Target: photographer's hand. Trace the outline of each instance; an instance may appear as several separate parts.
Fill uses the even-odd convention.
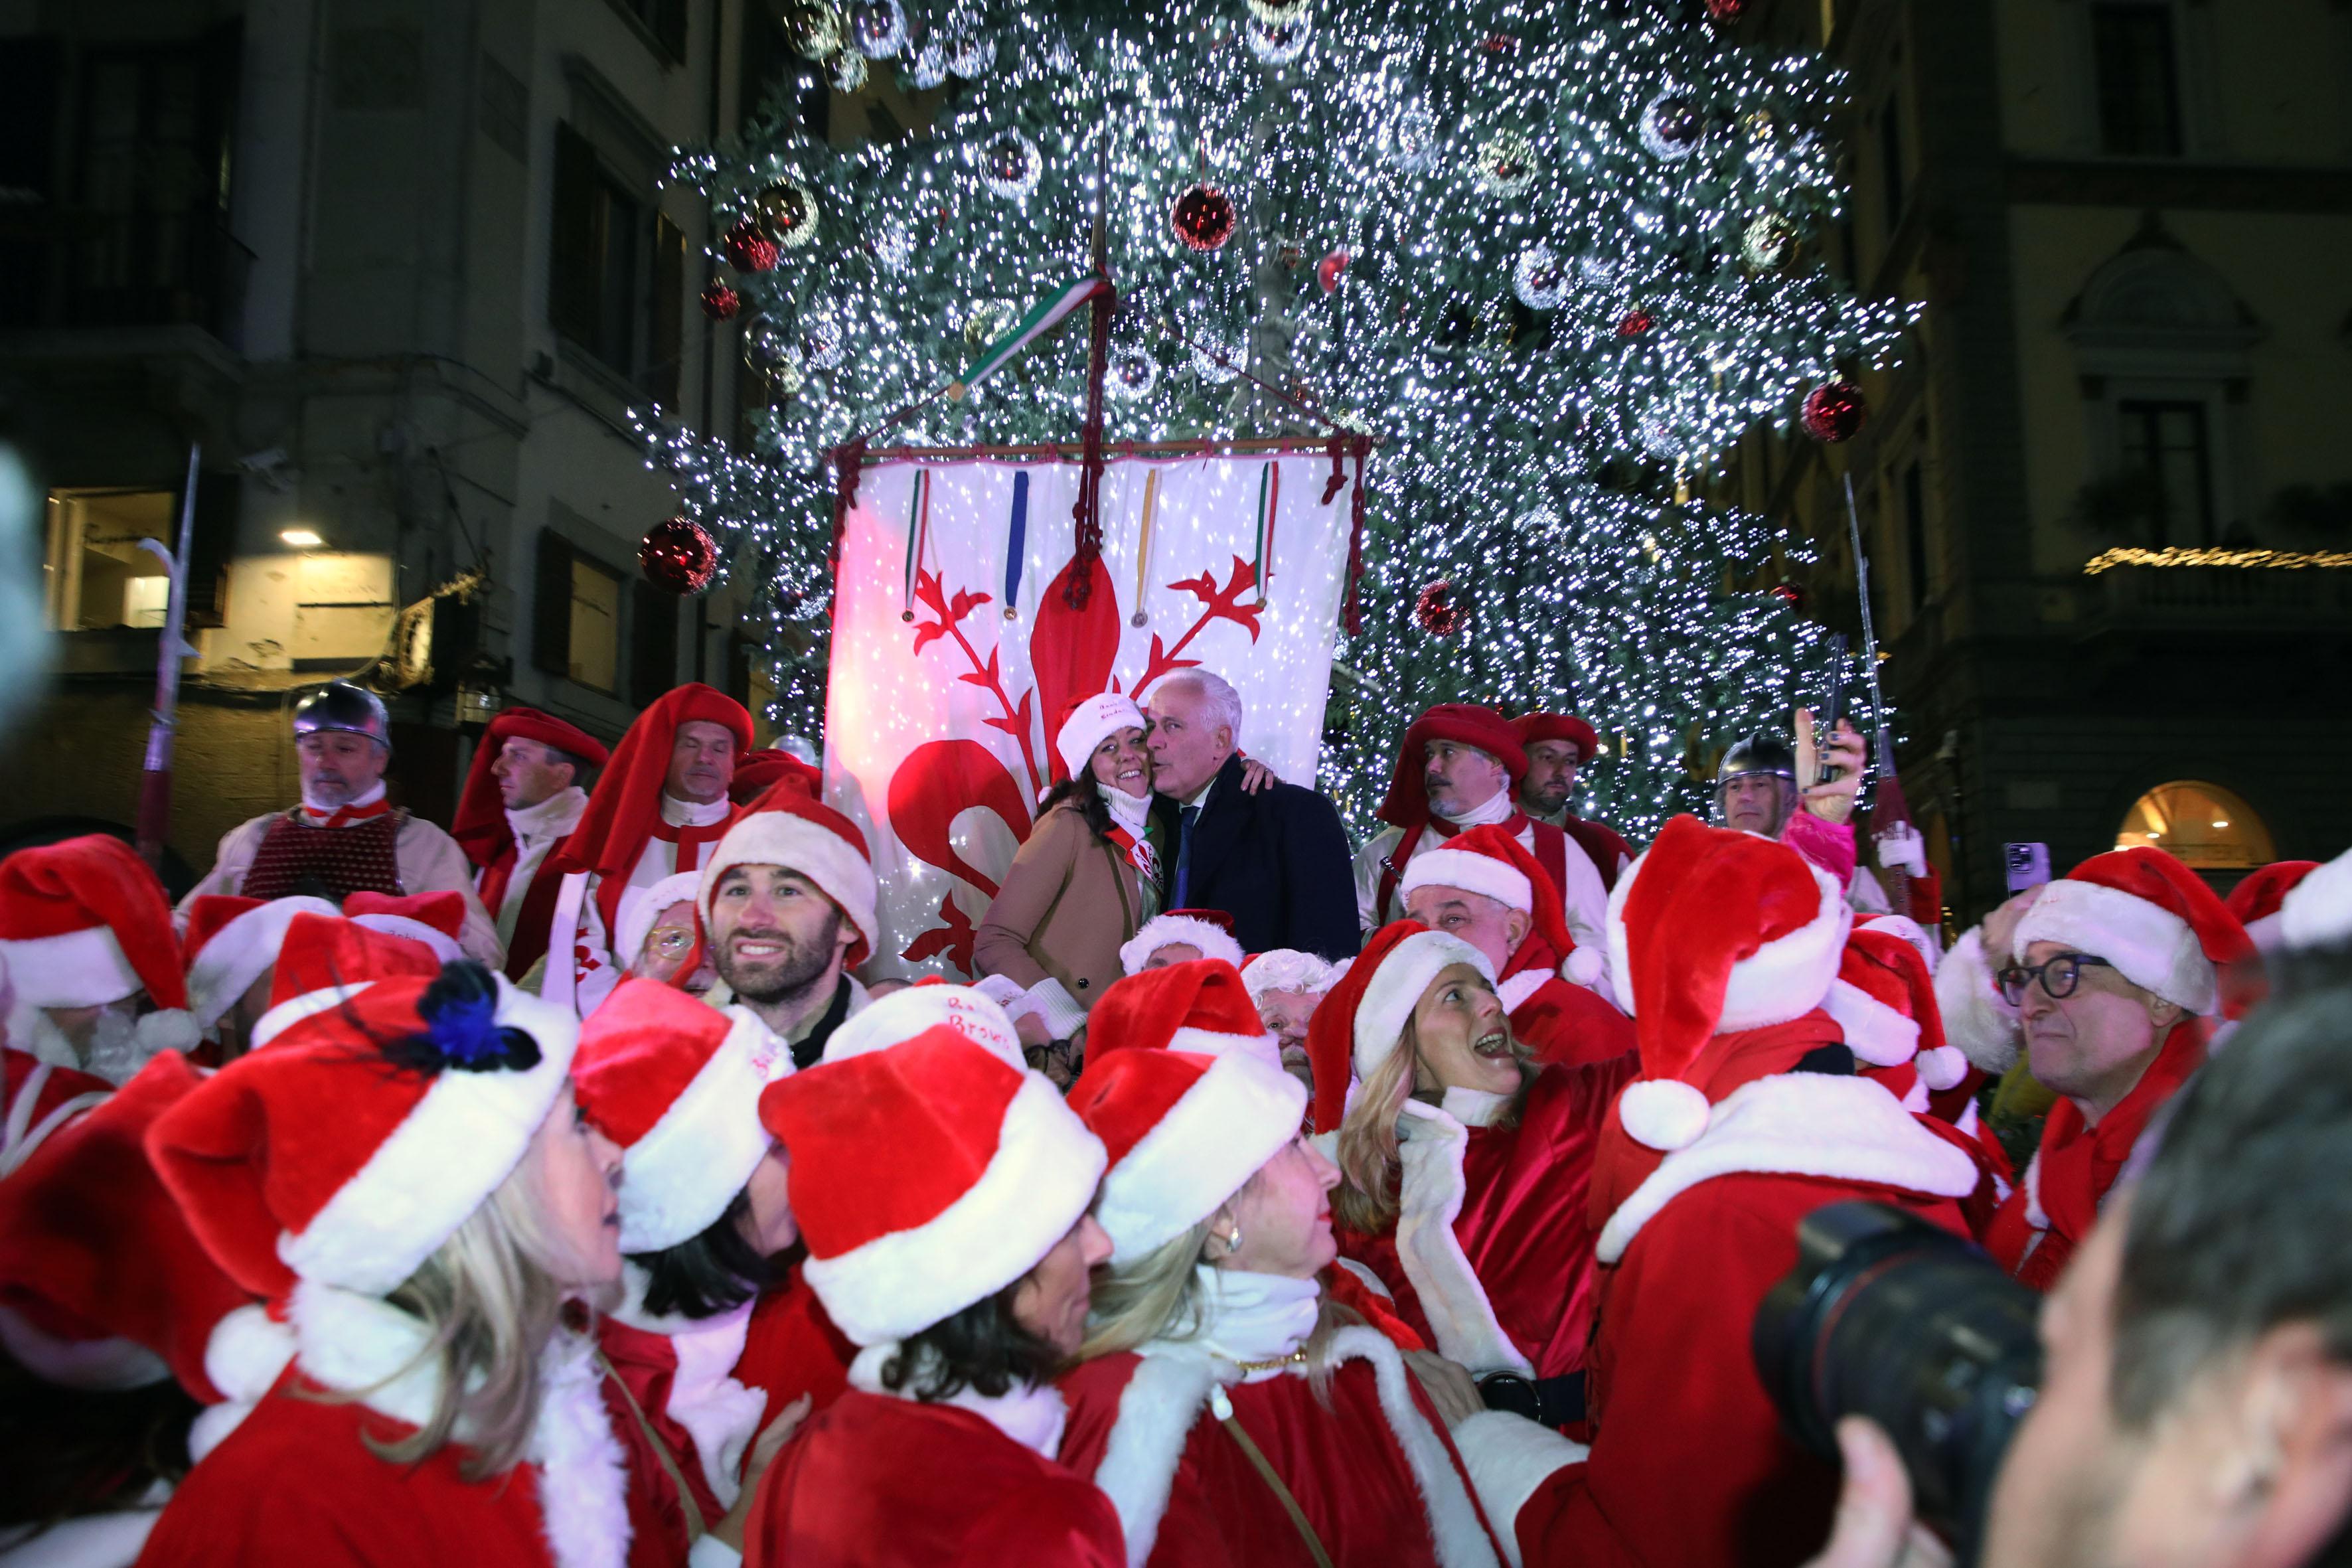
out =
[[[1805,1568],[1951,1568],[1954,1557],[1944,1544],[1912,1519],[1911,1487],[1899,1453],[1883,1429],[1864,1417],[1848,1417],[1838,1422],[1837,1436],[1844,1464],[1844,1479],[1830,1540]]]

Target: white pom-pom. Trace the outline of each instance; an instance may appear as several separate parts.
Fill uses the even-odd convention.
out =
[[[1588,987],[1593,986],[1600,980],[1604,965],[1602,956],[1597,949],[1586,946],[1579,946],[1570,952],[1559,965],[1559,975],[1570,983]]]
[[[184,1052],[192,1050],[202,1041],[203,1036],[192,1013],[183,1009],[168,1009],[150,1013],[139,1018],[135,1026],[135,1036],[140,1045],[151,1054],[167,1050]]]
[[[205,1352],[205,1373],[221,1394],[231,1401],[255,1402],[268,1393],[295,1354],[296,1344],[292,1329],[269,1317],[261,1306],[248,1305],[229,1311],[212,1328]]]
[[[1678,1079],[1641,1079],[1626,1087],[1617,1103],[1621,1121],[1628,1134],[1649,1148],[1670,1152],[1689,1146],[1699,1138],[1708,1126],[1711,1106],[1702,1091]]]
[[[1955,1047],[1946,1045],[1919,1052],[1914,1060],[1915,1068],[1921,1081],[1932,1090],[1940,1091],[1955,1088],[1966,1078],[1969,1066],[1967,1057]]]

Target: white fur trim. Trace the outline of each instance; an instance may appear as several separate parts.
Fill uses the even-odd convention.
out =
[[[2040,1184],[2042,1170],[2042,1152],[2037,1147],[2021,1179],[2021,1184],[2025,1194],[2024,1215],[2030,1227],[2038,1232],[2049,1229],[2050,1219],[2040,1200]]]
[[[915,1228],[886,1234],[836,1257],[807,1259],[803,1275],[835,1323],[854,1343],[867,1346],[899,1341],[1001,1289],[1032,1269],[1072,1227],[1091,1204],[1107,1162],[1105,1150],[1046,1079],[1033,1070],[1025,1078],[1003,1113],[996,1154],[978,1181],[942,1211]]]
[[[114,1002],[145,989],[145,982],[131,964],[110,926],[100,924],[46,937],[0,942],[0,952],[17,1003],[49,1008],[94,1006]]]
[[[0,1307],[0,1344],[17,1363],[42,1381],[57,1386],[85,1391],[124,1390],[168,1381],[173,1375],[168,1365],[154,1352],[127,1339],[111,1337],[88,1340],[63,1340],[44,1331],[11,1308]]]
[[[427,948],[445,964],[463,958],[465,954],[456,940],[439,928],[409,916],[387,912],[372,912],[351,917],[353,924],[388,935],[416,942]]]
[[[1474,1484],[1479,1500],[1504,1547],[1511,1568],[1520,1568],[1522,1558],[1515,1522],[1520,1510],[1549,1477],[1565,1467],[1586,1462],[1590,1449],[1526,1417],[1507,1411],[1485,1411],[1454,1427],[1451,1436]]]
[[[699,1071],[646,1132],[622,1152],[625,1176],[619,1191],[620,1246],[628,1254],[659,1250],[692,1238],[718,1220],[775,1142],[757,1115],[760,1093],[775,1077],[779,1055],[789,1072],[790,1056],[759,1018],[743,1006],[729,1006],[731,1027]]]
[[[1920,953],[1932,977],[1942,962],[1942,953],[1936,937],[1909,917],[1892,913],[1874,916],[1867,923],[1868,929],[1898,936]]]
[[[108,1512],[72,1517],[28,1534],[33,1526],[18,1525],[0,1529],[0,1568],[129,1568],[141,1558],[146,1540],[162,1516],[171,1488],[158,1481],[149,1495],[136,1506]]]
[[[1628,1085],[1620,1097],[1618,1107],[1622,1125],[1632,1138],[1652,1149],[1671,1151],[1687,1148],[1706,1131],[1712,1109],[1703,1091],[1680,1079],[1641,1079]]]
[[[1516,1095],[1498,1094],[1462,1086],[1448,1086],[1443,1090],[1438,1108],[1468,1129],[1489,1126],[1495,1123],[1510,1106]]]
[[[1966,1078],[1969,1065],[1964,1054],[1952,1046],[1946,1045],[1919,1052],[1913,1061],[1920,1081],[1930,1090],[1938,1092],[1957,1087]]]
[[[1414,855],[1399,882],[1397,895],[1401,901],[1423,887],[1433,886],[1454,889],[1484,896],[1522,913],[1533,914],[1534,889],[1526,875],[1507,861],[1473,851],[1443,846]]]
[[[2286,947],[2284,913],[2283,910],[2244,922],[2243,929],[2259,953],[2266,957]]]
[[[1341,1256],[1335,1260],[1338,1266],[1357,1279],[1359,1282],[1373,1294],[1383,1300],[1394,1302],[1393,1291],[1370,1267],[1356,1259]]]
[[[2032,942],[2052,941],[2107,960],[2126,979],[2200,1016],[2216,1012],[2218,998],[2215,972],[2189,922],[2153,901],[2099,884],[2063,879],[2049,883],[2017,923],[2013,958],[2020,963]]]
[[[385,1139],[298,1235],[280,1234],[279,1257],[302,1278],[381,1297],[407,1279],[505,1179],[516,1165],[567,1080],[579,1027],[568,1012],[521,993],[499,975],[496,1021],[528,1033],[540,1046],[540,1061],[529,1070],[480,1072],[449,1069],[439,1074],[404,1121]]]
[[[324,899],[298,895],[268,901],[240,914],[217,930],[189,962],[186,981],[190,1009],[200,1029],[212,1029],[264,973],[275,966],[289,925],[297,913],[311,913],[337,919],[341,911]]]
[[[877,909],[877,887],[873,867],[855,846],[812,819],[780,810],[754,812],[738,820],[718,844],[701,871],[697,903],[707,931],[712,929],[711,903],[719,882],[728,870],[739,865],[773,865],[804,877],[842,910],[870,952],[880,947]]]
[[[1125,728],[1148,729],[1147,720],[1132,699],[1116,692],[1104,692],[1081,701],[1061,723],[1055,735],[1055,749],[1067,774],[1074,779],[1087,779],[1091,755],[1102,742]]]
[[[1448,933],[1426,930],[1406,936],[1388,952],[1368,982],[1353,1020],[1351,1061],[1359,1079],[1367,1079],[1397,1046],[1421,996],[1444,969],[1457,963],[1470,965],[1493,986],[1495,968],[1483,952]]]
[[[1295,1077],[1252,1054],[1222,1054],[1104,1177],[1096,1215],[1113,1242],[1112,1266],[1133,1262],[1212,1215],[1297,1135],[1307,1108],[1307,1091]]]
[[[290,1027],[307,1018],[334,1008],[367,989],[374,982],[364,980],[344,984],[337,984],[298,994],[267,1010],[257,1022],[252,1032],[251,1049],[268,1045]]]
[[[1791,1073],[1769,1076],[1746,1084],[1717,1106],[1706,1133],[1696,1142],[1670,1155],[1612,1214],[1598,1240],[1595,1258],[1602,1266],[1616,1264],[1642,1228],[1675,1197],[1714,1177],[1740,1173],[1805,1175],[1894,1186],[1914,1192],[1958,1198],[1975,1190],[1978,1168],[1967,1153],[1921,1125],[1883,1086],[1866,1078]]]
[[[1817,889],[1818,912],[1805,925],[1760,945],[1756,952],[1732,964],[1716,1026],[1717,1034],[1753,1029],[1792,1021],[1819,1006],[1837,972],[1853,914],[1835,879],[1800,856]],[[1608,970],[1618,978],[1619,1005],[1630,1016],[1637,1014],[1630,940],[1622,914],[1630,891],[1647,866],[1646,851],[1622,875],[1609,897],[1606,930]],[[1644,933],[1647,941],[1676,942],[1679,932],[1661,931]]]
[[[1396,1240],[1400,1265],[1414,1288],[1443,1355],[1477,1373],[1507,1369],[1532,1378],[1533,1367],[1500,1326],[1484,1286],[1468,1259],[1454,1228],[1467,1194],[1464,1163],[1468,1134],[1462,1123],[1443,1110],[1408,1099],[1399,1121],[1400,1187]]]
[[[1910,1060],[1917,1052],[1920,1028],[1916,1020],[1843,978],[1833,981],[1822,1006],[1840,1026],[1845,1042],[1858,1060],[1872,1066],[1895,1067]]]
[[[1245,955],[1235,939],[1221,927],[1193,916],[1163,913],[1145,922],[1135,936],[1121,945],[1118,951],[1123,973],[1130,976],[1142,972],[1143,964],[1161,947],[1175,944],[1189,944],[1199,950],[1203,959],[1222,959],[1240,969]]]
[[[190,1428],[189,1446],[192,1459],[201,1461],[245,1420],[275,1384],[295,1354],[296,1343],[292,1329],[272,1319],[258,1305],[247,1305],[227,1313],[213,1329],[206,1343],[205,1373],[224,1399],[200,1414]]]
[[[1496,990],[1507,1014],[1514,1013],[1529,1000],[1551,977],[1543,972],[1530,970],[1506,977],[1497,983]]]
[[[1605,973],[1606,963],[1600,950],[1594,946],[1580,945],[1571,951],[1562,961],[1558,970],[1562,979],[1591,989],[1595,987]]]
[[[647,886],[625,889],[617,911],[615,939],[613,953],[616,964],[625,971],[634,971],[642,960],[644,946],[661,913],[678,903],[697,906],[701,880],[700,871],[685,871],[673,874]]]
[[[2004,1073],[2019,1060],[2022,1037],[2016,1011],[2000,997],[1982,942],[1981,928],[1972,928],[1958,940],[1935,975],[1935,991],[1948,1045],[1959,1050],[1969,1062],[1995,1076]]]
[[[903,1044],[934,1026],[949,1026],[1018,1070],[1025,1070],[1024,1048],[1005,1009],[978,988],[950,984],[910,986],[858,1008],[853,999],[853,1011],[825,1041],[822,1060],[828,1065]]]
[[[1152,1553],[1183,1449],[1216,1382],[1216,1364],[1205,1357],[1147,1355],[1140,1357],[1120,1395],[1112,1430],[1092,1480],[1111,1503],[1122,1525],[1129,1568],[1142,1568]]]
[[[167,1050],[184,1053],[194,1048],[203,1040],[203,1032],[191,1014],[184,1009],[160,1009],[140,1016],[135,1024],[135,1039],[150,1058]]]
[[[665,1411],[691,1436],[704,1477],[722,1508],[731,1508],[740,1495],[742,1461],[756,1434],[766,1401],[765,1392],[748,1388],[730,1375],[744,1348],[752,1303],[747,1302],[730,1311],[694,1323],[669,1336],[677,1361]]]
[[[1054,1384],[1022,1384],[1002,1395],[985,1395],[968,1385],[935,1403],[967,1411],[981,1417],[1011,1440],[1049,1460],[1056,1459],[1067,1420],[1067,1405]],[[850,1387],[881,1397],[912,1399],[914,1395],[885,1387],[881,1375],[889,1363],[906,1353],[899,1342],[887,1342],[862,1349],[846,1371]],[[926,1352],[919,1366],[935,1365],[931,1352]]]
[[[1166,1048],[1173,1051],[1216,1057],[1237,1054],[1281,1069],[1279,1040],[1270,1033],[1242,1035],[1213,1031],[1192,1026],[1181,1026],[1174,1031]]]
[[[1024,992],[1018,993],[1016,1003],[1007,1005],[1008,1018],[1025,1012],[1038,1016],[1054,1039],[1069,1039],[1087,1025],[1087,1011],[1060,981],[1049,975]]]
[[[2284,895],[2280,907],[2281,936],[2286,947],[2298,949],[2336,944],[2352,937],[2352,851],[2347,851],[2316,868]]]

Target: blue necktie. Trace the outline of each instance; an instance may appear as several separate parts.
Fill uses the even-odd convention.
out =
[[[1186,805],[1180,812],[1180,838],[1176,859],[1171,908],[1180,909],[1189,908],[1188,900],[1190,864],[1193,829],[1201,810],[1199,805]]]

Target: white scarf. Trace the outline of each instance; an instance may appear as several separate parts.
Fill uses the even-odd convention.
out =
[[[1105,802],[1113,820],[1139,840],[1143,837],[1148,825],[1151,797],[1148,795],[1139,797],[1097,782],[1096,787]]]
[[[734,808],[731,802],[724,795],[713,802],[698,803],[672,797],[665,792],[660,798],[660,816],[665,824],[673,826],[709,826],[724,819]]]
[[[1202,1295],[1202,1323],[1182,1341],[1153,1341],[1141,1347],[1142,1355],[1211,1356],[1234,1364],[1280,1363],[1298,1350],[1314,1330],[1318,1317],[1320,1288],[1315,1280],[1221,1268],[1203,1264],[1195,1267]],[[1286,1368],[1276,1365],[1247,1373],[1241,1381],[1255,1382],[1280,1375]]]
[[[1460,829],[1485,825],[1499,825],[1508,820],[1516,813],[1517,807],[1512,789],[1507,784],[1484,803],[1457,816],[1433,811],[1433,815],[1441,816]]]
[[[559,792],[532,805],[504,812],[521,858],[528,858],[552,840],[572,830],[585,809],[585,793],[574,785]]]

